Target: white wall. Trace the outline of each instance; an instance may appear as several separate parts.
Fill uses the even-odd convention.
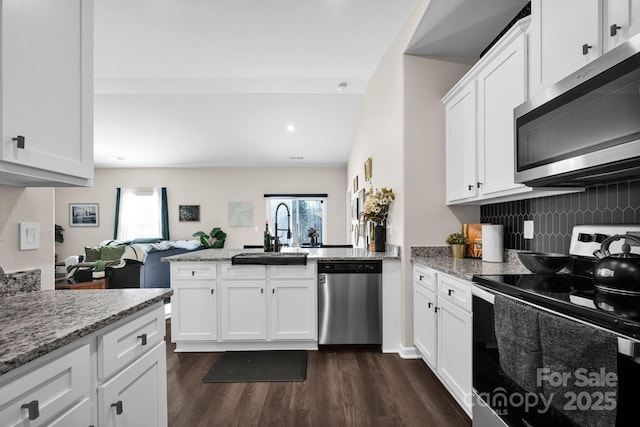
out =
[[[54,231],[53,222],[54,190],[50,188],[21,188],[6,186],[0,186],[0,266],[7,272],[13,272],[34,269],[41,269],[42,289],[54,289]],[[40,224],[40,249],[19,251],[19,222],[34,222]]]
[[[445,117],[441,98],[470,67],[464,64],[404,56],[406,47],[429,2],[423,0],[412,14],[374,73],[365,93],[362,110],[347,169],[347,175],[350,180],[357,174],[363,183],[363,163],[370,156],[373,161],[373,184],[375,188],[392,186],[397,198],[390,211],[388,241],[402,247],[401,314],[401,341],[404,346],[413,347],[411,266],[409,255],[411,245],[445,245],[444,239],[450,232],[460,230],[462,222],[477,222],[479,218],[479,207],[450,208],[445,205]]]
[[[56,188],[55,222],[65,227],[65,242],[57,248],[60,259],[82,253],[84,246],[95,246],[101,241],[113,238],[113,233],[116,187],[146,187],[150,186],[167,187],[171,239],[193,239],[192,234],[197,231],[209,232],[214,226],[220,226],[228,235],[224,248],[240,248],[245,244],[261,244],[266,216],[264,194],[273,193],[328,193],[327,243],[339,244],[345,242],[345,212],[346,168],[222,168],[176,169],[147,168],[141,169],[95,169],[94,188]],[[99,227],[69,227],[69,203],[99,203]],[[253,202],[254,227],[230,227],[228,223],[228,202],[249,201]],[[178,222],[178,205],[200,205],[201,222]]]

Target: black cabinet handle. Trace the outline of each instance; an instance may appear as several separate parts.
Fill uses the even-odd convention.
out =
[[[435,312],[437,313],[439,311],[439,307],[436,306],[434,309]]]
[[[211,294],[214,294],[214,289],[212,289],[210,290]]]
[[[141,341],[142,346],[145,346],[147,343],[147,335],[148,334],[144,333],[136,338],[140,338],[142,342]]]
[[[121,400],[112,404],[109,406],[117,408],[116,409],[116,415],[121,415],[123,411],[123,404]]]
[[[585,43],[582,47],[582,53],[583,55],[587,55],[589,52],[589,48],[590,50],[593,46],[586,44]]]
[[[39,404],[38,400],[34,400],[30,402],[21,406],[22,409],[26,409],[28,410],[29,420],[36,420],[39,416]]]
[[[429,302],[428,305],[429,310],[433,305],[433,303]]]
[[[22,149],[26,148],[25,147],[25,137],[20,135],[16,136],[18,137],[12,138],[12,141],[15,141],[17,144],[17,148]]]
[[[275,289],[276,288],[272,289],[272,294],[275,294]]]
[[[469,186],[468,184],[468,190],[472,190],[474,187],[474,186],[470,184]]]
[[[622,27],[615,24],[612,24],[610,27],[610,35],[611,37],[615,37],[617,35],[618,29],[619,31]]]
[[[424,276],[422,275],[421,276],[420,274],[419,279],[421,282],[424,278]]]
[[[483,185],[482,184],[481,182],[477,182],[477,188],[479,188]]]
[[[192,276],[195,276],[195,271],[192,271]]]
[[[453,289],[449,289],[447,290],[448,296],[451,296],[453,294],[454,290]]]

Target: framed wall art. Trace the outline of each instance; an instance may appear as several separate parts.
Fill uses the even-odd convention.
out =
[[[179,205],[179,222],[200,222],[200,205]]]
[[[365,162],[364,165],[364,177],[367,182],[371,183],[372,177],[372,160],[370,156]]]
[[[95,227],[99,226],[99,207],[98,203],[79,203],[75,204],[69,204],[69,226],[76,226]]]

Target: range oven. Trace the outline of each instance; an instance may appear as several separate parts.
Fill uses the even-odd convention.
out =
[[[596,260],[590,255],[596,242],[573,244],[577,236],[619,234],[612,226],[601,228],[576,226],[572,238],[572,272],[565,274],[480,275],[474,277],[473,296],[473,427],[496,426],[625,426],[638,424],[638,387],[640,383],[640,297],[608,294],[596,290],[591,273]],[[635,226],[634,231],[640,230],[640,226]]]
[[[515,109],[515,180],[533,187],[548,186],[570,186],[600,183],[640,175],[640,35],[622,44],[559,82],[555,85],[530,99]]]

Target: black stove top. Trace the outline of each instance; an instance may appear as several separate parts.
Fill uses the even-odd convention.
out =
[[[473,278],[475,282],[488,288],[558,312],[562,314],[588,322],[629,337],[640,338],[640,297],[604,293],[595,288],[593,278],[577,275],[563,274],[540,275],[536,274],[517,274],[513,275],[478,275]]]

